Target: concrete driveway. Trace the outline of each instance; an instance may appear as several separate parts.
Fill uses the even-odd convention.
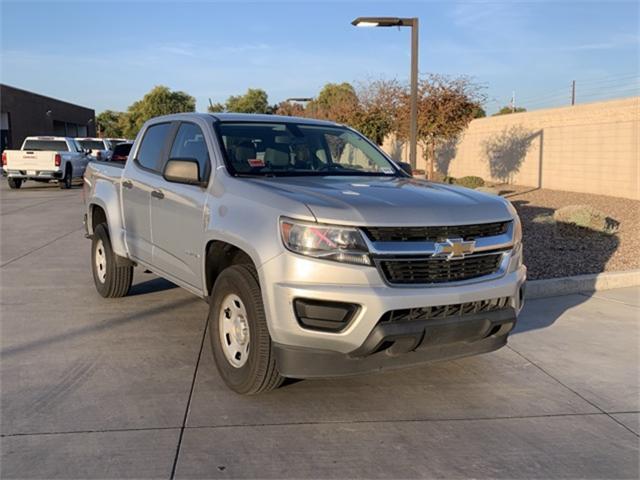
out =
[[[277,391],[258,397],[239,397],[225,388],[216,372],[205,331],[206,304],[164,280],[138,271],[130,297],[106,301],[95,292],[89,266],[89,241],[82,237],[80,187],[64,192],[53,186],[27,185],[18,191],[9,191],[3,179],[0,195],[1,355],[1,478],[243,477],[498,478],[638,478],[640,418],[639,345],[640,291],[633,288],[598,293],[592,296],[574,295],[529,301],[508,347],[491,354],[390,373],[345,379],[292,382]]]

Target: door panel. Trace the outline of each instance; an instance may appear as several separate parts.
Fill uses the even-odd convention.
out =
[[[160,179],[158,191],[151,193],[151,216],[153,248],[153,264],[178,279],[198,289],[202,289],[202,247],[204,227],[204,216],[206,197],[206,190],[199,186],[176,183]],[[181,122],[176,129],[168,159],[192,159],[198,162],[201,181],[207,178],[211,169],[208,148],[201,128],[193,122]]]
[[[202,286],[201,272],[202,268],[202,259],[201,252],[204,227],[205,190],[196,186],[171,183],[161,180],[162,187],[155,190],[161,191],[164,197],[151,196],[151,217],[153,248],[153,264],[174,277],[200,290]]]
[[[122,196],[126,241],[131,257],[146,263],[152,263],[151,221],[150,208],[150,194],[154,184],[157,180],[158,176],[152,173],[147,172],[133,165],[126,169],[123,176]]]
[[[167,154],[167,147],[175,129],[175,125],[168,122],[150,125],[146,130],[142,138],[140,146],[131,160],[127,162],[123,175],[122,184],[122,195],[125,232],[127,245],[130,256],[147,264],[152,264],[153,258],[153,252],[151,232],[151,193],[162,178],[161,173]]]

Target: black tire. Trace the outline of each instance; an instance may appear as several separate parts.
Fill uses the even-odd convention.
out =
[[[21,187],[23,180],[19,178],[8,178],[8,184],[11,189],[18,189]]]
[[[282,383],[284,379],[278,372],[272,348],[271,338],[268,330],[257,273],[253,265],[241,264],[236,264],[225,269],[216,280],[211,296],[208,325],[212,349],[217,368],[227,386],[237,393],[247,395],[265,392],[278,388]],[[240,367],[232,365],[224,352],[220,332],[220,321],[224,302],[231,294],[239,297],[246,311],[249,335],[249,344],[246,362]]]
[[[60,180],[59,181],[59,185],[61,189],[71,189],[72,187],[72,169],[70,164],[67,164],[65,170],[64,178]]]
[[[99,224],[94,230],[92,241],[91,263],[94,281],[97,291],[102,297],[109,298],[116,298],[126,296],[131,286],[133,277],[133,266],[128,260],[121,258],[113,252],[108,231],[105,224]],[[102,257],[103,262],[96,261],[98,256]],[[101,268],[97,265],[99,263],[103,264]]]

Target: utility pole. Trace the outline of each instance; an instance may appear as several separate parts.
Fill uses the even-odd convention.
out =
[[[411,98],[410,109],[410,162],[412,169],[416,169],[417,165],[417,146],[418,128],[417,124],[418,98],[418,47],[419,43],[418,38],[419,19],[416,17],[410,20],[411,30],[411,59],[410,82],[410,94]],[[431,162],[430,175],[429,180],[433,180],[435,158],[432,157]]]
[[[575,105],[576,95],[576,82],[574,79],[572,82],[571,105],[573,106]]]
[[[511,103],[511,107],[512,113],[515,113],[515,91],[513,91],[512,94]]]

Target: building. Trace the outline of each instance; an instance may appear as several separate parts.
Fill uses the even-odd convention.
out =
[[[95,136],[95,110],[13,87],[0,83],[0,150],[20,148],[25,137],[35,135],[69,136],[74,137],[81,136]]]

